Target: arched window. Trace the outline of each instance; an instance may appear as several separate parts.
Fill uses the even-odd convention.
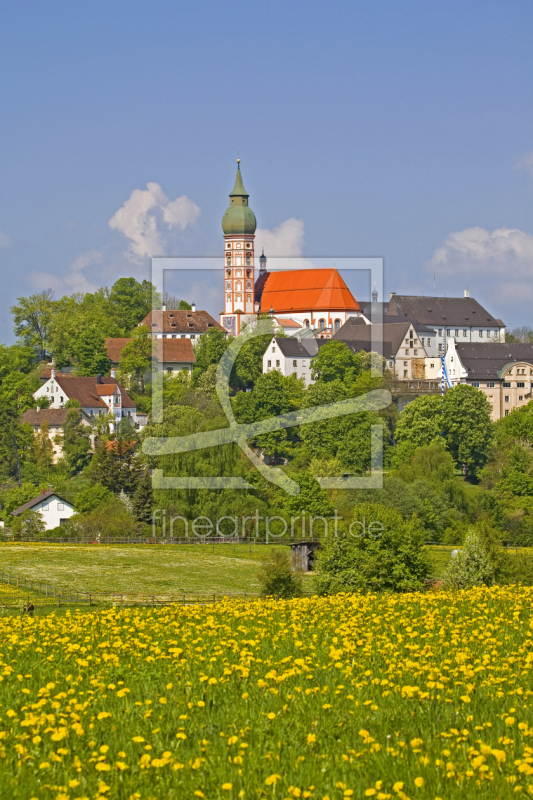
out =
[[[247,270],[246,273],[246,277],[249,278],[251,277],[251,270]]]
[[[304,323],[305,328],[309,328],[310,326],[309,320],[305,318]]]
[[[231,296],[229,293],[227,296],[227,303],[231,303]]]
[[[226,273],[229,278],[231,275],[231,271],[229,268]]]
[[[326,320],[322,318],[319,320],[318,326],[319,324],[319,330],[323,330],[326,326]]]
[[[231,266],[231,257],[232,256],[228,255],[227,260],[227,266]]]
[[[241,281],[237,281],[235,285],[235,290],[238,291],[242,290],[242,285]]]
[[[250,266],[251,262],[249,255],[248,257],[247,255],[246,260],[246,265],[249,266]]]
[[[335,319],[334,324],[334,329],[336,333],[340,328],[342,323],[340,319]]]

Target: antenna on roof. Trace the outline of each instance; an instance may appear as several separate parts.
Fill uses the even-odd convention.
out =
[[[434,293],[435,295],[436,287],[436,276],[434,272]]]

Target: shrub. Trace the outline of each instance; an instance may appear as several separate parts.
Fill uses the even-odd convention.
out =
[[[378,503],[362,503],[354,509],[353,521],[347,533],[329,534],[324,537],[321,548],[317,552],[317,567],[316,588],[320,594],[330,594],[339,592],[368,591],[409,591],[422,589],[429,574],[429,562],[423,548],[426,532],[417,516],[404,520],[398,511]]]
[[[471,530],[466,537],[464,546],[457,554],[455,558],[451,558],[443,578],[443,586],[448,589],[457,590],[470,588],[483,585],[490,586],[495,582],[495,568],[484,544],[482,535],[476,530]]]
[[[261,594],[264,596],[274,596],[282,598],[290,598],[302,595],[302,581],[300,576],[291,569],[291,564],[290,553],[284,550],[272,550],[263,560],[259,574],[259,580],[261,588]]]

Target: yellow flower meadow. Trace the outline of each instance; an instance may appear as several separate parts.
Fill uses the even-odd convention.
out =
[[[509,587],[473,590],[453,595],[441,592],[423,594],[314,597],[284,602],[226,602],[209,606],[114,609],[62,616],[0,617],[0,795],[18,800],[158,800],[164,798],[328,800],[359,797],[446,800],[475,796],[477,800],[533,795],[533,636],[533,589]]]

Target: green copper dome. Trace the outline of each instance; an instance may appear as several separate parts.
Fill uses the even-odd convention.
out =
[[[243,185],[239,160],[234,188],[230,194],[230,205],[224,214],[222,220],[222,226],[224,234],[254,234],[256,229],[256,219],[254,214],[248,205],[248,195],[245,190]]]

